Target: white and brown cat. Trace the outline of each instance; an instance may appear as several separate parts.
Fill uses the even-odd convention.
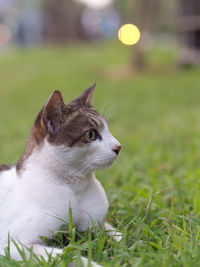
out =
[[[120,233],[116,233],[114,228],[107,223],[103,222],[108,209],[108,201],[104,190],[99,181],[95,178],[94,171],[105,168],[111,165],[118,155],[121,147],[119,142],[112,136],[108,128],[105,118],[98,113],[91,105],[91,99],[95,84],[76,99],[68,104],[64,103],[61,93],[58,90],[53,93],[38,115],[31,130],[25,150],[23,155],[15,165],[0,165],[0,254],[4,255],[4,249],[8,243],[8,232],[12,239],[16,241],[19,246],[31,247],[36,254],[47,258],[47,253],[52,253],[53,256],[62,253],[62,249],[48,247],[44,245],[39,236],[52,237],[52,232],[58,231],[62,223],[58,218],[68,222],[69,206],[69,202],[72,210],[73,221],[76,227],[80,231],[84,231],[93,225],[91,219],[98,225],[104,223],[106,230],[110,230],[110,234],[114,234],[117,241],[121,239]],[[10,251],[12,259],[21,260],[21,257],[15,245],[11,241]],[[82,258],[84,265],[87,266],[87,258]],[[99,265],[93,262],[93,266]]]

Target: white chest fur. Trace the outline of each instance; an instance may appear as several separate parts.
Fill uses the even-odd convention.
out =
[[[87,181],[81,181],[84,185],[83,190],[76,191],[66,182],[55,178],[43,173],[43,178],[40,173],[35,172],[34,175],[29,171],[23,173],[25,174],[20,178],[16,177],[12,178],[16,171],[12,170],[2,175],[1,180],[2,186],[6,187],[6,196],[1,203],[5,203],[0,208],[0,229],[4,229],[4,231],[0,231],[0,239],[6,246],[8,233],[13,237],[20,240],[23,244],[30,243],[40,243],[39,235],[51,237],[52,232],[59,230],[62,223],[61,219],[68,222],[69,202],[71,206],[74,224],[81,231],[86,230],[87,228],[92,226],[91,217],[97,225],[102,222],[103,219],[107,212],[108,204],[104,190],[100,184],[93,175],[87,177]],[[9,180],[12,180],[12,184],[9,185]],[[12,177],[8,176],[9,172]]]
[[[78,200],[80,213],[79,221],[78,221],[76,226],[80,231],[85,230],[89,227],[91,227],[91,221],[90,217],[94,220],[95,224],[101,223],[105,216],[107,212],[108,206],[108,202],[106,197],[105,192],[100,183],[95,177],[91,177],[90,181],[84,191],[80,192],[81,193],[77,195],[75,199]]]

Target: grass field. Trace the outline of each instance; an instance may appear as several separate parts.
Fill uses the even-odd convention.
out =
[[[77,233],[71,226],[67,239],[63,240],[61,236],[55,237],[57,243],[61,246],[68,244],[65,255],[48,263],[32,259],[27,259],[20,264],[5,258],[0,258],[0,266],[64,266],[71,255],[87,255],[104,266],[200,266],[200,87],[200,69],[180,70],[176,69],[175,62],[177,57],[175,51],[151,51],[148,56],[150,66],[144,73],[129,73],[127,66],[130,50],[120,45],[114,44],[96,45],[89,46],[83,45],[64,48],[42,48],[27,50],[10,51],[0,54],[1,63],[0,74],[1,85],[0,94],[0,162],[5,163],[14,163],[23,151],[26,139],[35,117],[53,90],[57,89],[62,91],[66,102],[70,101],[93,83],[97,82],[94,98],[94,103],[103,114],[108,116],[112,134],[122,143],[122,148],[119,158],[110,169],[97,173],[97,176],[105,188],[110,204],[108,220],[120,230],[124,236],[120,243],[116,243],[101,230],[100,232]]]

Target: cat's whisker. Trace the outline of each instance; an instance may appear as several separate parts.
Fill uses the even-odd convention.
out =
[[[106,100],[100,102],[102,103],[99,108],[99,113],[103,115],[104,116],[105,115],[105,111],[109,108],[107,107],[110,107],[110,100],[109,102],[106,98]]]
[[[91,163],[90,164],[90,165],[85,167],[85,169],[83,169],[83,172],[86,176],[88,169],[91,169],[96,166],[94,165],[97,163],[93,162]]]
[[[108,110],[106,115],[105,116],[107,120],[108,121],[109,121],[116,116],[112,111],[113,110]]]
[[[113,117],[115,116],[111,107],[111,104],[107,101],[103,101],[103,104],[100,106],[99,111],[100,109],[100,114],[102,114],[108,121]]]
[[[114,158],[108,155],[104,155],[106,156],[100,156],[96,157],[96,158],[97,161],[101,161],[110,160]]]

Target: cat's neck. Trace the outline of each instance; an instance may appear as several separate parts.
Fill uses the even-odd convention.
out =
[[[66,158],[66,147],[62,146],[53,146],[49,144],[46,140],[44,143],[34,149],[32,153],[24,165],[24,169],[22,173],[32,173],[38,175],[38,179],[42,179],[43,176],[48,177],[51,181],[51,179],[59,183],[63,183],[67,184],[74,190],[78,191],[84,189],[88,184],[91,178],[94,177],[94,173],[84,173],[80,165],[79,167],[79,162],[70,162],[70,147],[69,150],[69,159]]]

